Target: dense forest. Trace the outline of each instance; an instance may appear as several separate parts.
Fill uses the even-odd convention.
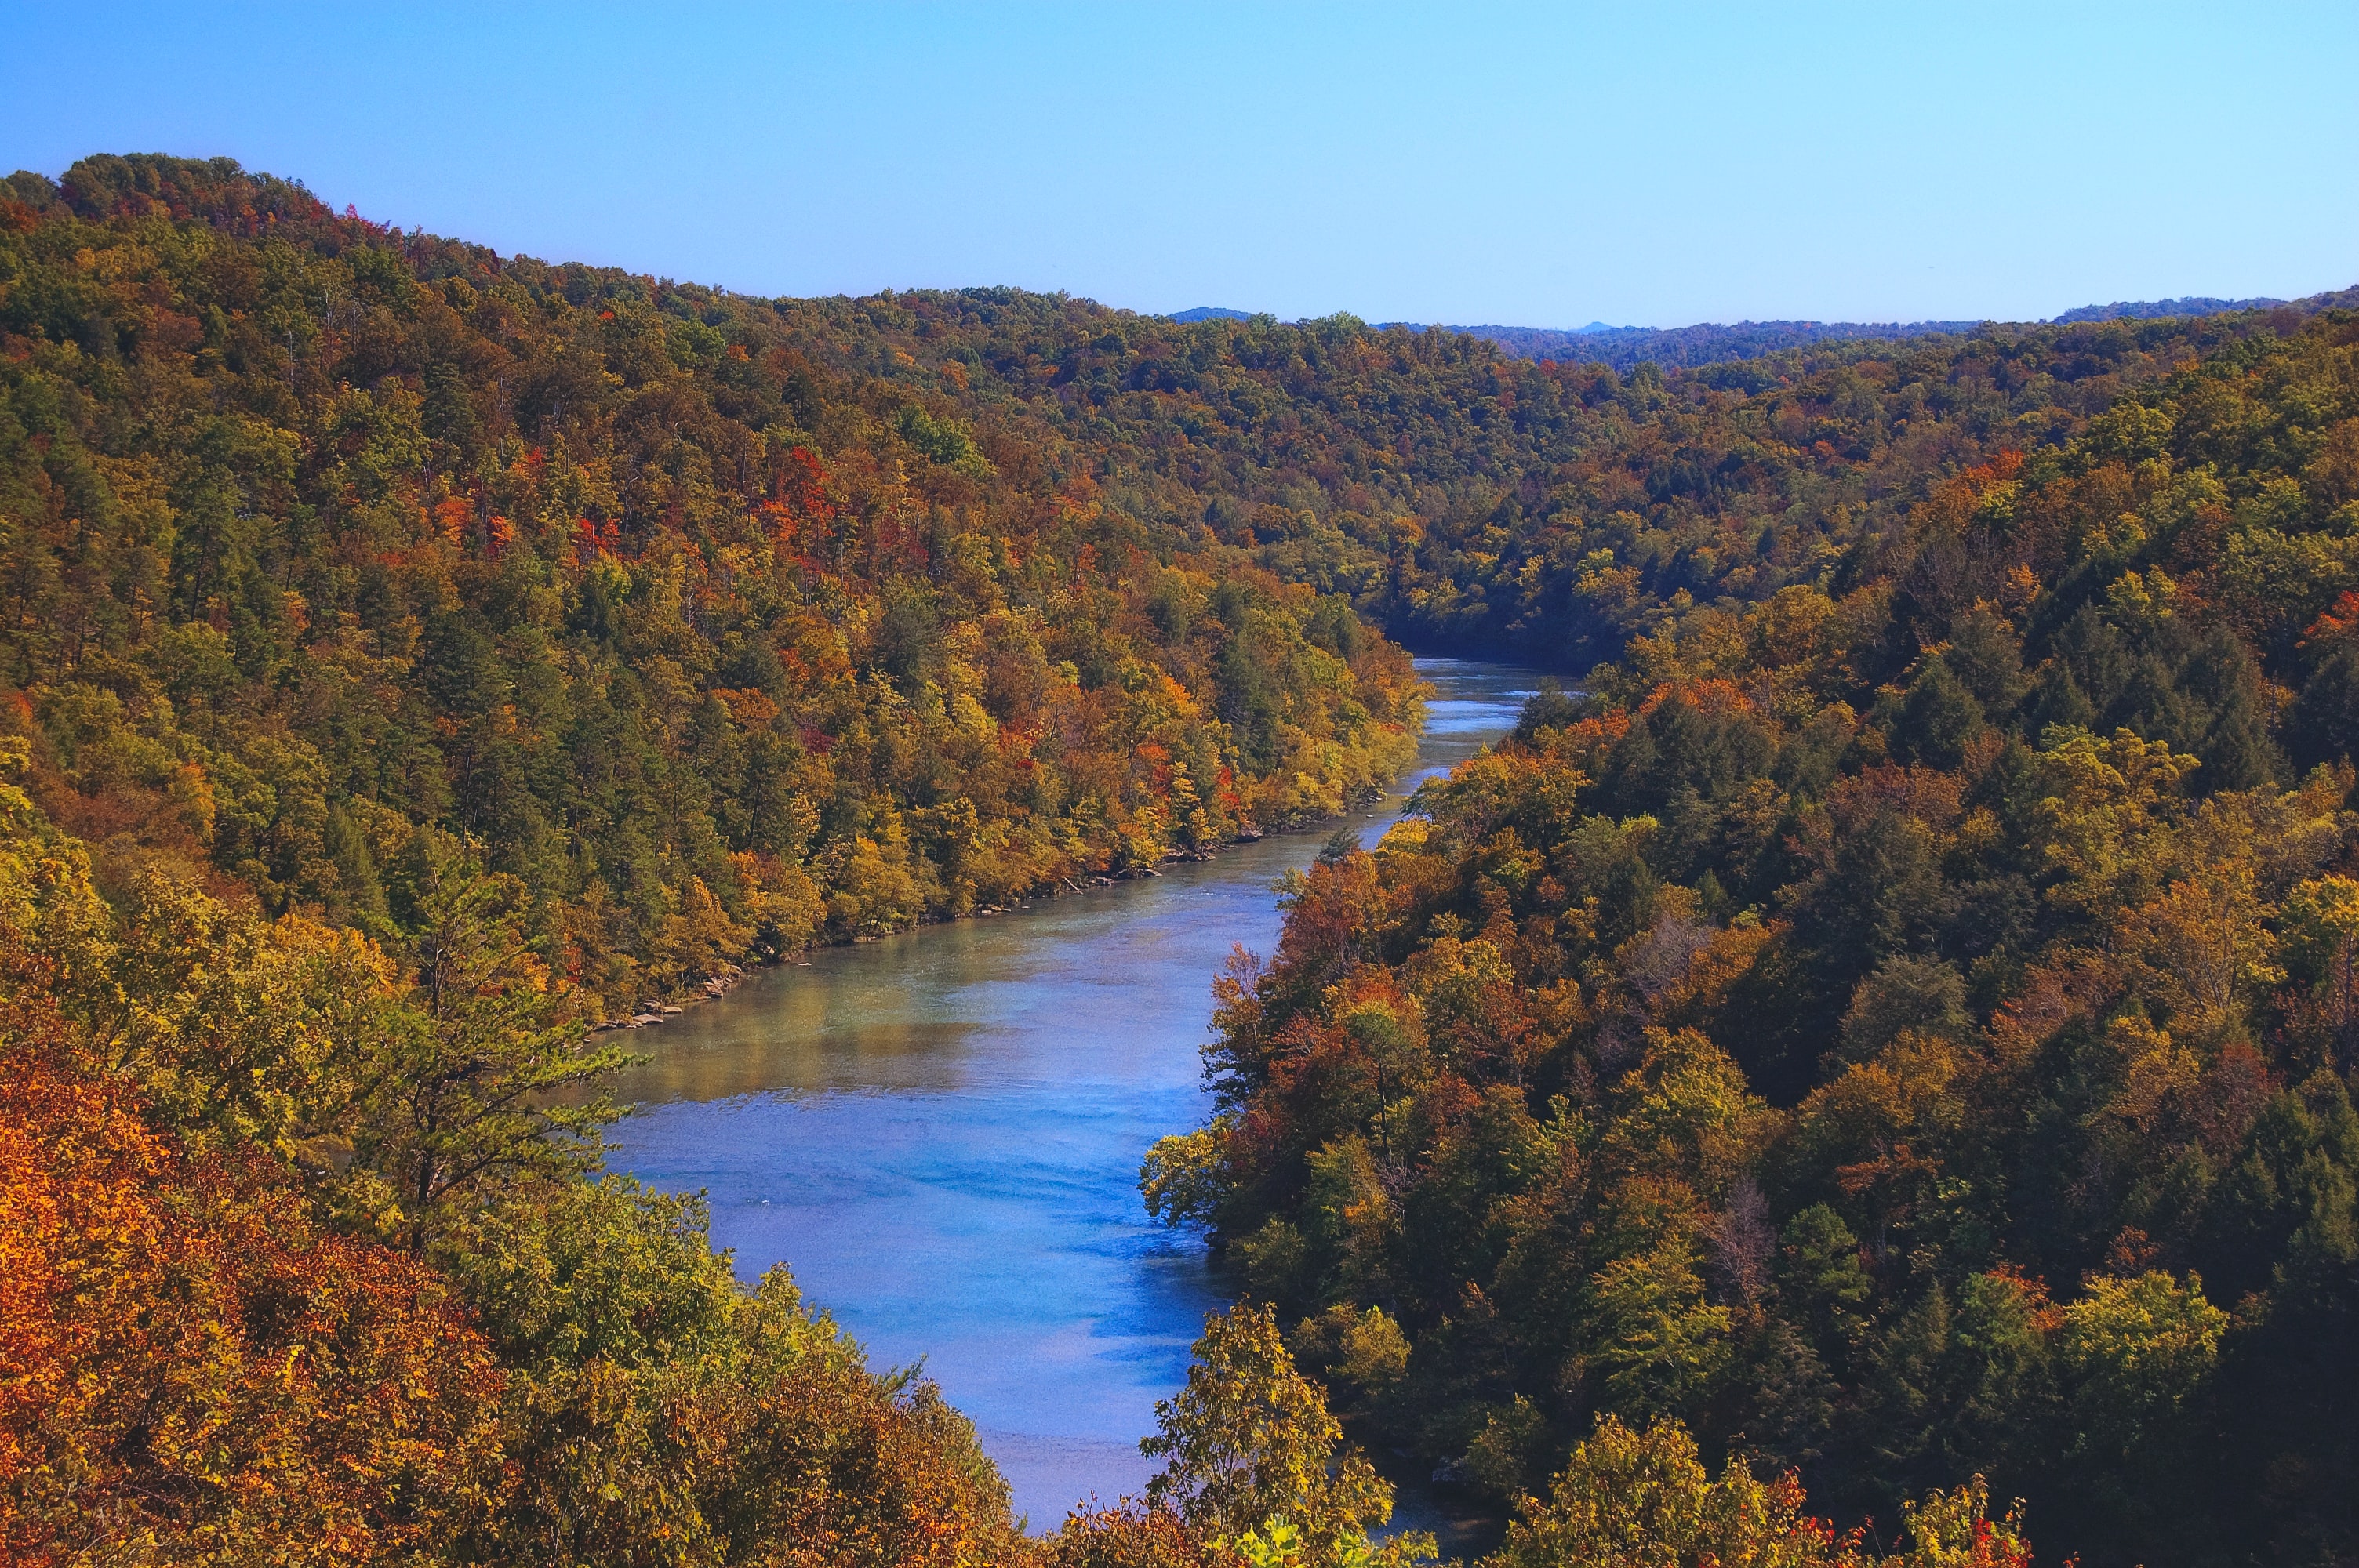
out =
[[[1407,1445],[1503,1500],[1535,1491],[1600,1419],[1678,1421],[1708,1450],[1797,1474],[1834,1518],[1890,1517],[1902,1497],[1972,1475],[2027,1501],[2042,1545],[2094,1563],[2347,1563],[2359,1549],[2359,1462],[2348,1406],[2359,1381],[2358,816],[2351,810],[2359,693],[2359,316],[2331,312],[2278,333],[2259,319],[2218,320],[2139,351],[2171,364],[2081,421],[2103,376],[2054,384],[2049,407],[2018,412],[1981,349],[1942,350],[1972,391],[1864,465],[1895,481],[1862,533],[1821,535],[1820,573],[1757,598],[1679,596],[1574,694],[1537,698],[1510,743],[1434,784],[1371,854],[1341,838],[1295,888],[1279,950],[1232,967],[1207,1058],[1223,1114],[1155,1151],[1145,1188],[1158,1211],[1213,1222],[1247,1292],[1280,1310],[1292,1345],[1373,1441]],[[1930,349],[1833,373],[1919,395],[1943,384]],[[1791,444],[1788,465],[1729,496],[1791,497],[1817,466]],[[1965,460],[1904,480],[1898,449],[1919,434]],[[2030,337],[2008,363],[2066,354],[2078,329]],[[1772,427],[1793,407],[1782,388],[1755,416]]]
[[[1694,369],[1520,361],[1472,336],[1259,318],[1179,323],[1008,289],[771,301],[390,230],[236,166],[140,156],[6,181],[0,232],[0,1555],[42,1563],[1372,1564],[1419,1559],[1361,1446],[1407,1453],[1514,1514],[1500,1568],[1614,1562],[2016,1567],[2039,1544],[2095,1564],[2349,1560],[2359,1462],[2334,1404],[2355,1373],[2352,750],[2359,741],[2359,324],[2332,310],[2094,322],[1800,348]],[[1223,1114],[1158,1146],[1144,1183],[1158,1213],[1207,1225],[1245,1299],[1212,1322],[1147,1450],[1165,1465],[1150,1490],[1026,1538],[969,1426],[920,1376],[874,1369],[780,1270],[748,1290],[708,1244],[702,1207],[600,1173],[606,1019],[770,955],[891,931],[1337,815],[1404,766],[1422,713],[1403,644],[1499,654],[1564,673],[1507,745],[1435,784],[1373,855],[1337,843],[1294,885],[1279,951],[1223,979],[1209,1063]]]
[[[1615,327],[1599,321],[1573,330],[1491,324],[1430,328],[1416,322],[1384,323],[1379,330],[1397,326],[1411,331],[1440,330],[1487,341],[1515,358],[1603,365],[1626,375],[1643,362],[1671,370],[1753,359],[1782,351],[1846,341],[1892,341],[1920,337],[1972,335],[1997,325],[1989,321],[1835,322],[1799,320],[1745,321],[1670,328]],[[2238,299],[2196,297],[2078,307],[2051,319],[2053,325],[2202,316],[2258,310],[2289,305],[2301,311],[2359,305],[2359,291],[2343,291],[2292,302],[2267,297]],[[1252,320],[1254,313],[1212,307],[1175,312],[1170,319],[1182,324],[1209,319]]]
[[[1202,532],[1158,527],[1158,499],[1105,492],[1091,450],[1020,415],[973,427],[941,401],[811,362],[771,305],[609,272],[502,261],[479,248],[337,218],[299,188],[171,159],[89,159],[54,187],[16,176],[0,223],[0,683],[35,741],[32,793],[61,825],[97,843],[194,855],[274,913],[308,909],[382,935],[400,926],[404,882],[448,835],[484,845],[493,871],[522,878],[544,958],[615,1009],[721,972],[744,955],[886,932],[1336,812],[1398,771],[1413,746],[1418,703],[1406,661],[1342,602],[1282,581]]]
[[[1100,452],[1111,485],[1125,493],[1185,493],[1202,512],[1172,519],[1248,550],[1280,577],[1348,597],[1365,616],[1417,647],[1506,655],[1576,677],[1690,604],[1767,600],[1786,586],[1854,582],[1940,483],[2001,455],[2061,444],[2122,396],[2257,331],[2288,335],[2317,312],[2309,306],[2253,314],[1984,329],[1970,336],[1827,344],[1675,373],[1644,362],[1625,376],[1596,363],[1516,361],[1463,334],[1370,329],[1348,316],[1288,325],[1259,318],[1181,324],[1009,289],[794,302],[784,309],[788,330],[815,361],[893,380],[920,395],[956,394],[982,417],[1019,409]]]

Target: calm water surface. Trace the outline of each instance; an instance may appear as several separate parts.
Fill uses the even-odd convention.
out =
[[[625,1076],[619,1094],[642,1108],[617,1128],[613,1165],[665,1190],[708,1192],[714,1236],[748,1280],[784,1260],[805,1292],[864,1344],[875,1366],[919,1362],[972,1419],[1035,1529],[1052,1528],[1076,1500],[1137,1491],[1152,1470],[1136,1443],[1154,1427],[1153,1405],[1185,1381],[1189,1346],[1219,1301],[1200,1241],[1149,1223],[1135,1186],[1140,1160],[1156,1137],[1199,1125],[1206,1113],[1197,1048],[1208,1033],[1211,982],[1234,943],[1266,955],[1280,927],[1270,883],[1314,857],[1323,831],[1273,838],[1147,879],[1040,902],[1025,910],[813,955],[810,965],[760,972],[726,997],[630,1038],[655,1058]],[[1361,825],[1368,843],[1388,827],[1409,789],[1505,734],[1530,690],[1528,671],[1436,658],[1418,664],[1437,692],[1416,769]]]

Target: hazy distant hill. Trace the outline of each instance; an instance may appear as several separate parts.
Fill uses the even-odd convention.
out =
[[[2127,302],[2087,306],[2069,310],[2053,319],[2059,325],[2129,319],[2140,319],[2206,315],[2235,310],[2267,308],[2288,303],[2280,299],[2265,297],[2225,299],[2200,296],[2157,301]]]
[[[1728,324],[1705,323],[1678,328],[1616,327],[1595,321],[1579,329],[1543,329],[1487,324],[1447,328],[1490,341],[1516,358],[1605,363],[1622,372],[1648,360],[1669,368],[1685,368],[1728,361],[1751,359],[1789,349],[1838,341],[1897,341],[1930,335],[1968,333],[1991,323],[1965,320],[1895,323],[1780,320]],[[2344,290],[2290,302],[2274,298],[2233,299],[2201,297],[2086,306],[2062,313],[2048,324],[2071,325],[2118,320],[2181,318],[2290,306],[2305,314],[2359,303],[2359,290]],[[1180,321],[1244,316],[1242,312],[1205,308],[1174,316]],[[1379,323],[1425,331],[1422,323]]]
[[[1624,372],[1645,361],[1679,368],[1756,357],[1788,349],[1836,341],[1896,341],[1930,335],[1971,332],[1991,323],[1966,320],[1879,323],[1782,320],[1697,325],[1669,329],[1592,325],[1572,330],[1478,325],[1453,329],[1489,340],[1516,357],[1603,362]],[[2284,306],[2289,302],[2273,298],[2230,299],[2193,297],[2158,301],[2123,302],[2078,308],[2054,318],[2051,324],[2067,325],[2128,319],[2185,318]],[[2349,291],[2292,302],[2303,313],[2349,303]]]
[[[1855,323],[1801,321],[1770,321],[1695,325],[1671,329],[1593,325],[1575,330],[1481,325],[1453,329],[1489,340],[1517,358],[1603,362],[1624,371],[1644,361],[1680,368],[1747,358],[1829,341],[1896,340],[1934,333],[1971,331],[1980,322]]]
[[[1207,320],[1228,319],[1250,319],[1253,313],[1223,308],[1205,306],[1194,308],[1172,313],[1169,319],[1180,323],[1191,323]]]

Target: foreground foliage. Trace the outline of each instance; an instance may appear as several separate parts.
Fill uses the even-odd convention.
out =
[[[270,921],[208,897],[170,858],[93,857],[0,777],[0,1552],[27,1563],[961,1563],[1023,1559],[1003,1482],[929,1384],[868,1372],[856,1348],[803,1306],[782,1271],[747,1293],[708,1244],[701,1206],[589,1178],[598,1108],[547,1109],[527,1093],[582,1080],[608,1065],[540,987],[495,876],[451,864],[442,886],[469,935],[462,964],[442,951],[450,923],[395,951],[291,914]],[[26,754],[0,744],[0,773],[24,773]]]
[[[1607,1414],[1553,1481],[1546,1499],[1526,1499],[1493,1568],[1674,1568],[1746,1564],[1761,1568],[2028,1568],[2031,1555],[2021,1530],[2020,1506],[1998,1521],[1987,1518],[1988,1488],[1979,1476],[1949,1495],[1939,1491],[1903,1505],[1903,1545],[1891,1554],[1869,1548],[1864,1529],[1843,1534],[1803,1511],[1807,1498],[1792,1472],[1766,1484],[1734,1458],[1716,1479],[1701,1465],[1693,1439],[1675,1422],[1660,1419],[1636,1433]]]
[[[1342,1433],[1321,1392],[1298,1372],[1270,1308],[1245,1303],[1208,1321],[1186,1389],[1158,1407],[1161,1431],[1141,1447],[1169,1461],[1142,1501],[1074,1514],[1047,1549],[1054,1568],[1404,1568],[1435,1555],[1433,1537],[1421,1532],[1372,1535],[1390,1519],[1394,1493],[1355,1449],[1337,1452]],[[1803,1487],[1791,1471],[1765,1483],[1734,1457],[1716,1479],[1702,1467],[1694,1440],[1675,1419],[1660,1418],[1636,1433],[1609,1413],[1573,1452],[1540,1498],[1521,1497],[1505,1544],[1484,1568],[2029,1568],[2019,1504],[2000,1520],[1988,1518],[1988,1488],[1982,1479],[1905,1503],[1896,1551],[1871,1544],[1865,1527],[1843,1533],[1806,1512]]]

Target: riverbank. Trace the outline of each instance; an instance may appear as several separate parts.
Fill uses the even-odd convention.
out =
[[[1135,1189],[1139,1161],[1156,1137],[1198,1124],[1206,1112],[1199,1059],[1214,979],[1235,945],[1270,951],[1281,923],[1272,883],[1309,863],[1332,830],[1332,821],[1228,846],[1209,860],[1162,863],[1158,877],[1111,878],[985,917],[940,922],[872,942],[825,947],[745,975],[718,1005],[690,1007],[645,1036],[649,1057],[616,1086],[640,1110],[614,1129],[612,1166],[670,1191],[706,1193],[715,1245],[730,1248],[748,1281],[778,1261],[884,1365],[919,1363],[969,1416],[1036,1525],[1052,1523],[1078,1498],[1137,1491],[1151,1472],[1136,1442],[1154,1428],[1154,1405],[1185,1380],[1189,1346],[1224,1296],[1198,1238],[1151,1223]],[[1386,795],[1348,819],[1372,842],[1419,785],[1511,729],[1531,681],[1512,668],[1438,660],[1422,665],[1437,687],[1417,762]]]
[[[611,1016],[591,1026],[592,1033],[658,1026],[700,1003],[720,1000],[751,974],[776,968],[809,968],[810,954],[837,947],[872,944],[929,927],[1017,914],[1032,908],[1035,901],[1081,893],[1129,881],[1164,877],[1164,867],[1212,862],[1227,850],[1261,843],[1274,835],[1256,826],[1251,826],[1197,852],[1172,850],[1158,863],[1043,881],[1016,904],[980,906],[964,912],[922,912],[910,925],[896,932],[856,934],[810,946],[771,955],[747,955],[752,963],[737,963],[653,1002],[642,1003],[628,1013]],[[1385,790],[1371,789],[1361,794],[1343,813],[1276,829],[1277,835],[1304,835],[1344,826],[1369,806],[1380,805],[1387,796]],[[1414,759],[1404,775],[1418,769]]]

